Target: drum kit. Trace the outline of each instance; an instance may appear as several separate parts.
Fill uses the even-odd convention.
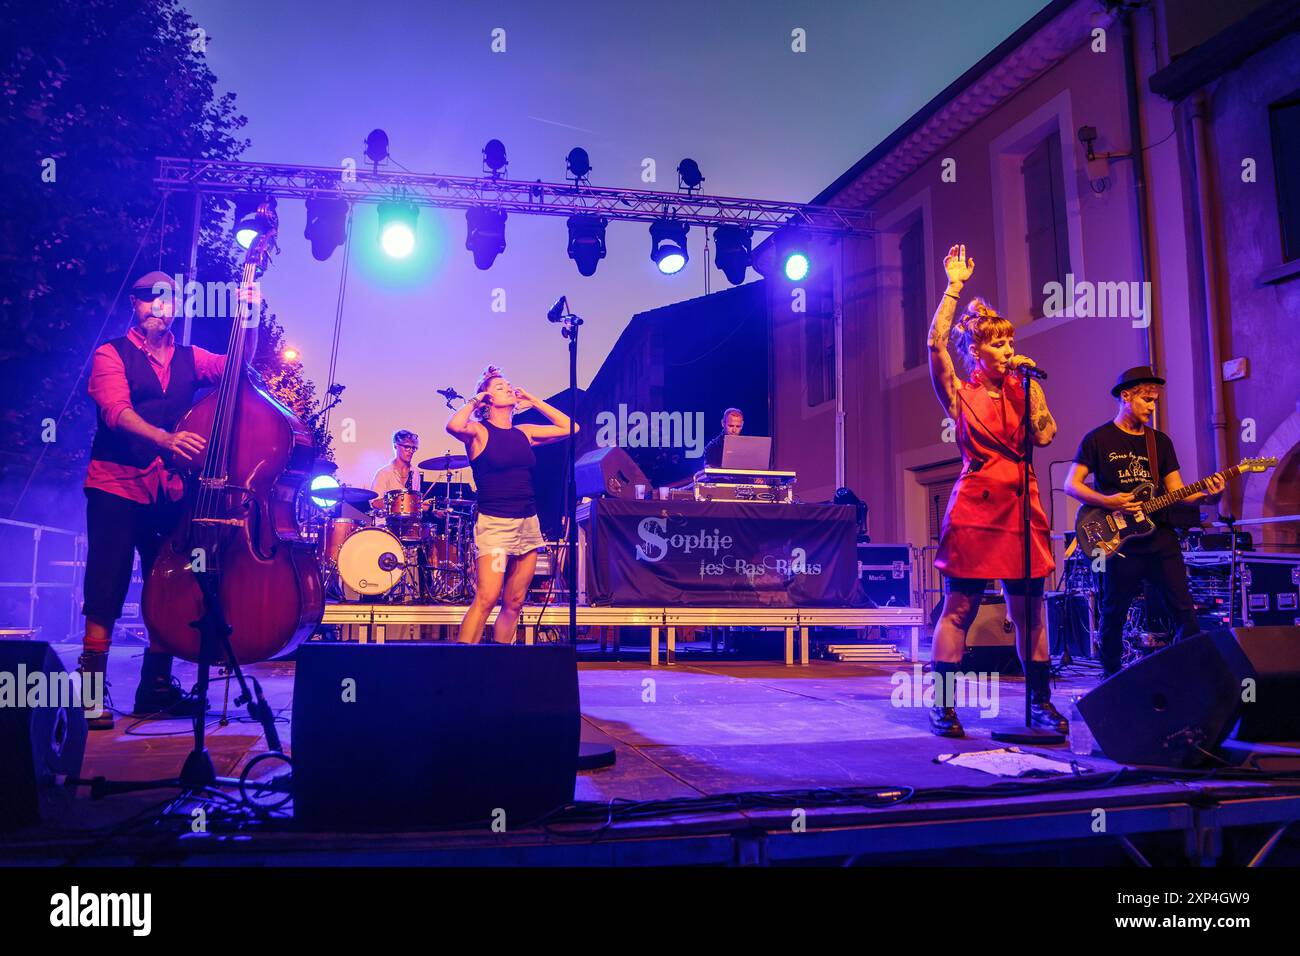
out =
[[[443,603],[466,603],[473,598],[475,587],[474,521],[476,516],[474,494],[467,485],[451,482],[452,473],[469,465],[465,455],[444,455],[418,462],[418,469],[446,473],[445,481],[433,484],[426,495],[409,489],[385,492],[380,505],[372,489],[342,485],[305,491],[303,537],[315,543],[327,596],[337,600],[375,599],[398,604]],[[339,515],[341,503],[350,505],[362,518]]]

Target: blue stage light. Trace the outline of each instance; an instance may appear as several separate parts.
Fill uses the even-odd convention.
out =
[[[689,224],[665,217],[652,223],[650,229],[652,244],[651,258],[662,274],[674,274],[682,270],[689,260],[686,235],[689,230]]]
[[[407,258],[415,249],[415,227],[419,209],[410,203],[393,202],[379,204],[378,211],[380,243],[386,254],[394,258]]]
[[[783,268],[786,278],[791,281],[801,281],[808,275],[810,264],[808,256],[804,253],[795,251],[785,257]]]
[[[315,491],[326,489],[335,489],[340,487],[340,483],[333,475],[321,474],[312,479],[310,485],[310,490]],[[323,509],[329,509],[336,505],[337,501],[317,497],[313,495],[311,499],[316,506]]]

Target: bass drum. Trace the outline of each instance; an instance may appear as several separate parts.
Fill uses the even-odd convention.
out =
[[[320,551],[320,556],[323,561],[337,565],[342,547],[348,538],[359,529],[359,522],[349,518],[333,518],[327,520],[323,537],[323,545]]]
[[[388,531],[378,528],[366,528],[354,532],[343,541],[338,556],[338,574],[343,583],[359,594],[372,596],[384,594],[393,589],[402,579],[406,562],[405,552],[401,541]]]

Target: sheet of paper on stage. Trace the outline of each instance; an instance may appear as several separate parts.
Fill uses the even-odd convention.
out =
[[[1069,774],[1074,772],[1070,763],[1051,759],[1041,755],[1023,752],[1016,748],[1003,748],[986,751],[940,755],[936,761],[1000,776],[1015,777],[1030,775]],[[1085,772],[1087,768],[1079,768]]]

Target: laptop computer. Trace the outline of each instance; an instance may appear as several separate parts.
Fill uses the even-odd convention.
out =
[[[770,469],[771,451],[771,438],[766,436],[724,435],[720,464],[721,469],[734,470],[766,471]]]

